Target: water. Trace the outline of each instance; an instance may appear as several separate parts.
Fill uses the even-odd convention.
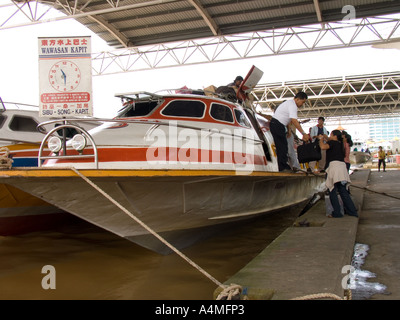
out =
[[[163,256],[152,252],[81,220],[77,220],[49,231],[36,232],[17,236],[0,237],[0,299],[143,299],[166,300],[173,299],[208,300],[212,299],[216,284],[175,254]],[[272,241],[294,222],[302,207],[298,206],[288,210],[272,213],[232,227],[230,231],[225,231],[182,251],[187,256],[219,281],[224,282],[247,264]],[[41,272],[45,265],[55,266],[55,289],[43,290],[42,281],[48,274]]]
[[[354,248],[354,252],[352,260],[352,265],[354,269],[350,274],[349,281],[350,279],[349,287],[352,291],[352,300],[366,300],[375,294],[379,293],[384,294],[386,291],[386,286],[382,284],[375,282],[370,282],[369,279],[375,278],[377,275],[367,270],[362,270],[361,268],[364,263],[366,258],[368,254],[369,246],[365,244],[356,243]]]

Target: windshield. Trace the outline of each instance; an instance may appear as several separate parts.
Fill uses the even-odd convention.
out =
[[[125,107],[120,112],[118,115],[118,118],[133,117],[141,117],[150,115],[155,108],[159,105],[159,101],[134,101],[132,100],[127,102]]]
[[[4,112],[6,110],[5,106],[1,97],[0,98],[0,112]]]

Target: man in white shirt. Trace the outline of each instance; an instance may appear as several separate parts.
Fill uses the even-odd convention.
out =
[[[288,163],[288,146],[286,134],[286,127],[290,122],[302,135],[304,141],[308,141],[310,138],[308,134],[303,130],[300,124],[297,119],[297,110],[304,104],[308,97],[306,93],[302,92],[298,92],[293,99],[287,100],[278,106],[275,110],[275,112],[271,119],[270,126],[271,133],[274,139],[277,154],[279,171],[293,172],[292,171]]]

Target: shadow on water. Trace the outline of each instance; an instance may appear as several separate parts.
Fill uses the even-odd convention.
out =
[[[138,246],[128,241],[79,219],[50,231],[30,233],[18,236],[0,237],[0,299],[148,299],[161,300],[176,299],[180,300],[187,299],[194,300],[211,299],[216,286],[212,281],[175,254],[163,256]],[[224,282],[247,264],[287,228],[292,225],[304,205],[271,213],[234,225],[230,228],[182,251],[187,256],[220,282]],[[54,266],[56,273],[56,289],[44,290],[41,284],[45,274],[40,271],[46,265]]]

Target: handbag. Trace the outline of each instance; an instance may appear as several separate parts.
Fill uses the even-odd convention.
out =
[[[315,139],[315,141],[310,143],[302,143],[304,144],[298,146],[297,149],[297,156],[300,164],[301,163],[305,163],[313,161],[317,161],[321,160],[321,150],[319,144],[319,139]]]

